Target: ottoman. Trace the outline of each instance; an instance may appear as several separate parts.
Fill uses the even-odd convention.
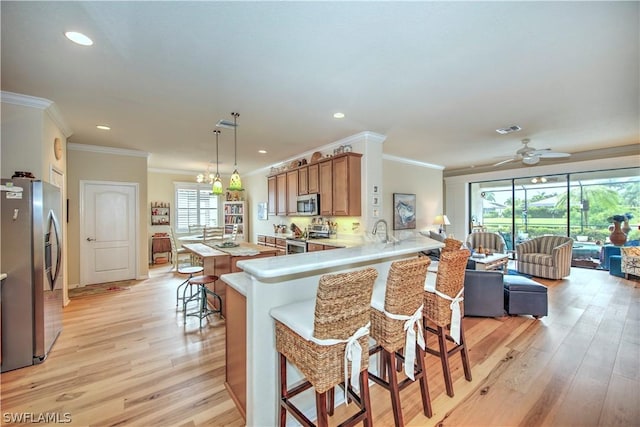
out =
[[[513,275],[505,275],[503,280],[504,288],[504,309],[510,315],[516,315],[520,314],[533,316],[535,318],[539,318],[548,314],[547,287],[525,277]]]
[[[622,256],[620,255],[613,255],[609,257],[609,274],[615,276],[623,278],[625,278],[625,274],[622,271],[622,266],[621,268],[622,260]]]

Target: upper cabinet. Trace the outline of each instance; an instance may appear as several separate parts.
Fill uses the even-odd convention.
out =
[[[298,183],[297,187],[298,191],[298,195],[305,195],[309,194],[308,187],[308,170],[309,170],[308,166],[304,166],[306,167],[301,167],[298,171]]]
[[[314,194],[319,193],[319,164],[308,165],[308,169],[307,184],[308,194]]]
[[[320,194],[320,215],[327,216],[361,216],[361,162],[362,154],[350,152],[323,159],[317,162],[297,168],[268,177],[268,190],[269,214],[281,216],[288,215],[297,215],[297,195]]]
[[[287,213],[287,176],[285,172],[276,176],[276,215],[281,216],[285,216]]]
[[[333,190],[332,161],[331,159],[320,162],[319,167],[319,183],[320,205],[320,214],[324,216],[329,216],[333,215]]]
[[[269,176],[268,179],[268,215],[276,215],[277,209],[277,199],[276,176]]]
[[[299,176],[298,170],[293,170],[286,173],[287,187],[287,215],[296,215],[297,213],[298,180]]]
[[[332,162],[333,174],[333,198],[332,207],[334,216],[361,216],[361,155],[357,154],[334,158]]]

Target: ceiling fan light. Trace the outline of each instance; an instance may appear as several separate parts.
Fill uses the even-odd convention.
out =
[[[522,163],[523,163],[527,165],[534,165],[538,163],[539,163],[540,158],[537,156],[524,156],[522,159]]]

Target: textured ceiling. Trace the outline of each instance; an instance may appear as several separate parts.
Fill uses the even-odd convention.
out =
[[[238,134],[238,163],[241,173],[253,171],[365,130],[385,134],[384,154],[446,166],[446,171],[492,164],[515,154],[523,137],[531,138],[531,146],[572,153],[640,144],[640,39],[638,2],[154,2],[1,2],[1,90],[54,100],[73,132],[69,142],[141,150],[151,153],[149,167],[199,172],[215,157],[215,139],[211,131],[219,119],[231,119],[231,111],[240,111]],[[233,165],[233,132],[224,129],[220,141],[221,172],[230,173]],[[82,31],[94,40],[93,47],[79,47],[64,38],[63,31]],[[495,128],[518,124],[524,129],[512,135],[497,135]],[[331,118],[336,110],[347,114],[341,121]],[[96,124],[110,124],[110,132],[96,130]],[[501,168],[526,166],[514,162]],[[544,164],[564,161],[549,159]]]

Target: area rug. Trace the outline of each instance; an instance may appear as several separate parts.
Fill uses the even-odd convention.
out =
[[[507,269],[507,275],[515,275],[524,277],[528,278],[532,278],[532,276],[527,274],[521,273],[514,269]]]
[[[130,285],[132,281],[125,281],[121,282],[118,282],[88,285],[87,286],[69,289],[69,298],[75,298],[98,295],[107,293],[116,292],[126,291],[131,289]]]

